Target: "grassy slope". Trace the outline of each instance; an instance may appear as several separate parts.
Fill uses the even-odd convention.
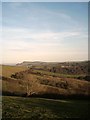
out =
[[[2,90],[4,90],[6,92],[12,92],[10,93],[14,92],[12,93],[22,94],[26,92],[26,87],[21,84],[25,84],[24,85],[26,84],[22,82],[24,81],[20,82],[20,80],[17,81],[17,80],[12,79],[12,82],[10,79],[9,81],[5,80],[2,81]],[[0,72],[0,76],[4,76],[5,77],[10,78],[11,74],[22,71],[27,70],[27,67],[21,66],[15,66],[3,65],[2,68],[2,72]]]
[[[38,71],[38,72],[42,73],[39,75],[37,74],[37,70],[36,72],[35,70],[36,74],[28,74],[28,76],[25,72],[26,77],[25,80],[13,79],[10,78],[11,77],[9,76],[13,73],[26,70],[27,68],[28,67],[18,66],[3,66],[3,76],[7,77],[11,79],[7,80],[8,79],[4,80],[3,80],[2,84],[3,88],[2,88],[5,94],[6,95],[8,91],[8,95],[10,92],[10,95],[14,93],[14,94],[19,95],[26,94],[27,90],[27,84],[29,84],[29,88],[28,86],[30,92],[41,93],[56,93],[54,94],[59,93],[66,94],[70,93],[68,94],[78,93],[79,95],[79,92],[83,94],[83,93],[88,94],[88,86],[89,86],[87,81],[83,81],[83,82],[79,80],[77,81],[78,80],[69,79],[71,78],[66,79],[62,78],[63,80],[60,80],[61,78],[59,79],[59,77],[53,77],[53,75],[56,75],[57,76],[55,72],[55,74],[50,72]],[[55,84],[55,82],[59,82],[60,81],[61,84],[62,82],[63,81],[68,81],[69,88],[67,89],[65,89],[57,87],[54,85],[53,84]],[[44,79],[48,80],[47,79],[52,83],[52,85],[40,84],[39,82],[43,80]],[[41,75],[44,74],[46,75]],[[79,88],[80,85],[80,90]],[[29,79],[29,83],[28,81]]]
[[[2,74],[0,71],[0,75],[3,75],[5,77],[10,77],[11,75],[12,74],[18,72],[23,71],[27,69],[27,67],[21,66],[13,66],[3,65],[2,68]]]
[[[32,118],[33,120],[37,119],[38,120],[45,120],[49,119],[52,120],[56,120],[60,118],[88,118],[88,101],[78,100],[52,100],[48,99],[32,98],[13,97],[7,96],[9,97],[4,96],[3,99],[3,118],[19,118],[21,120],[21,118]]]

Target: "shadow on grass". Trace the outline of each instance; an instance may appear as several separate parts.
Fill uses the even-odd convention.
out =
[[[28,96],[27,93],[20,93],[16,92],[18,93],[14,92],[2,91],[2,95],[5,96],[18,96],[23,97],[27,97],[31,98],[29,97],[34,98],[42,98],[55,99],[69,99],[74,100],[72,99],[76,100],[74,99],[83,100],[89,100],[90,98],[90,96],[81,94],[75,94],[69,95],[65,95],[61,94],[63,95],[59,94],[33,94]]]

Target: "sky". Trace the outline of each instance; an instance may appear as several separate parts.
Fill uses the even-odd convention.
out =
[[[89,2],[89,0],[0,0],[3,2]]]
[[[20,2],[3,2],[2,5],[2,41],[0,41],[3,47],[2,48],[2,63],[16,63],[24,61],[46,61],[53,62],[72,61],[87,60],[88,58],[88,3],[86,2],[79,2],[75,3],[71,2],[63,2],[58,3],[48,2],[44,3]]]

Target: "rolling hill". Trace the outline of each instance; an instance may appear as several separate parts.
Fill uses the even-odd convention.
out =
[[[3,84],[0,84],[2,88],[2,113],[3,117],[2,120],[13,119],[11,118],[18,119],[26,119],[28,118],[34,120],[34,119],[43,120],[48,120],[46,119],[53,120],[58,120],[64,118],[75,118],[88,119],[89,115],[88,106],[89,105],[88,98],[90,98],[90,85],[89,76],[86,80],[87,74],[87,62],[69,63],[46,63],[36,62],[30,63],[24,62],[24,64],[22,63],[15,66],[4,65],[2,66],[2,70],[0,73],[0,82]],[[78,67],[78,70],[73,68]],[[73,74],[72,72],[71,70],[73,70]]]
[[[11,95],[30,96],[36,96],[53,98],[72,97],[88,97],[90,92],[90,82],[84,78],[87,76],[87,68],[88,63],[86,62],[78,62],[72,63],[74,62],[68,63],[45,63],[44,61],[43,65],[41,62],[32,62],[34,63],[27,62],[23,62],[25,63],[24,66],[22,62],[21,64],[14,66],[2,66],[3,70],[2,74],[3,94],[5,95],[9,94]],[[75,71],[76,70],[77,72],[78,73],[74,72],[74,74],[72,74],[71,70]],[[74,68],[78,66],[78,69],[73,70],[75,69]],[[65,69],[69,70],[69,73],[65,71],[67,70]],[[59,71],[56,69],[60,68]],[[61,67],[62,66],[64,67]],[[63,72],[60,72],[61,71]]]

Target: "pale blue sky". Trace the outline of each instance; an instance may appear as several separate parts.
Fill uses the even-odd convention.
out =
[[[26,60],[35,61],[33,60],[50,61],[61,61],[82,60],[87,60],[88,58],[88,3],[84,2],[84,3],[36,3],[24,3],[20,2],[12,3],[8,2],[6,3],[2,3],[2,16],[3,36],[3,63],[11,63],[20,62]]]
[[[89,2],[89,0],[0,0],[3,2]]]

